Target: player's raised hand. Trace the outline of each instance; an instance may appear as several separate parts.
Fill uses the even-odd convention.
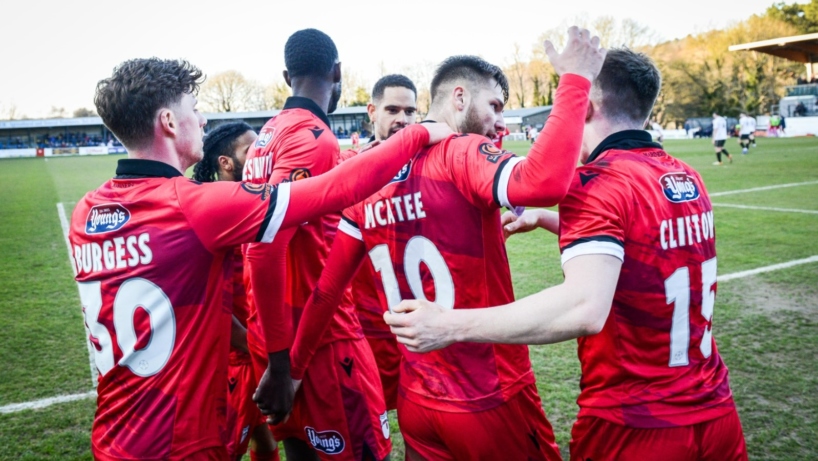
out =
[[[455,133],[448,125],[444,123],[434,122],[425,122],[420,125],[427,129],[429,133],[430,139],[428,144],[430,145],[435,144],[442,141],[450,136]]]
[[[443,348],[454,342],[447,331],[445,317],[447,310],[437,304],[422,300],[404,300],[390,312],[384,313],[384,319],[396,336],[399,342],[405,345],[411,352],[427,352]]]
[[[600,46],[600,39],[596,36],[592,37],[587,29],[580,29],[576,26],[572,26],[568,31],[568,38],[565,48],[561,53],[557,51],[551,41],[546,40],[544,44],[546,53],[557,74],[571,73],[583,76],[593,81],[599,73],[603,64],[607,50]]]
[[[261,378],[253,398],[260,410],[267,417],[267,422],[274,425],[286,421],[292,409],[296,387],[290,375],[289,350],[269,354],[268,366]]]

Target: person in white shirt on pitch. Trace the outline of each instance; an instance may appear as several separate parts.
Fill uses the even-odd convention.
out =
[[[721,157],[723,152],[726,155],[730,163],[732,163],[732,157],[724,147],[726,141],[728,137],[727,132],[727,123],[724,117],[721,116],[715,112],[713,112],[713,130],[712,134],[717,160],[713,165],[722,165]]]
[[[755,132],[757,128],[757,121],[755,117],[753,116],[748,116],[751,122],[752,128],[752,130],[749,136],[749,139],[752,147],[756,147]]]
[[[740,143],[742,147],[742,155],[748,154],[750,142],[750,136],[754,131],[754,127],[755,123],[753,118],[750,117],[746,114],[742,113],[740,114],[739,123],[740,128],[739,131],[740,139]],[[714,127],[715,130],[715,124]]]

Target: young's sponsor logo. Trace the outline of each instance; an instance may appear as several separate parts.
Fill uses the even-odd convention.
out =
[[[695,200],[700,196],[699,190],[693,179],[684,172],[667,173],[660,177],[659,181],[665,196],[670,202],[679,203]]]
[[[130,212],[123,205],[116,203],[97,205],[91,208],[87,217],[85,230],[86,234],[98,234],[115,231],[123,227],[129,220],[131,216]]]
[[[401,182],[407,180],[412,168],[413,160],[410,160],[407,164],[403,166],[401,170],[390,180],[389,184],[397,182]]]
[[[312,427],[306,426],[305,430],[307,438],[315,449],[329,455],[334,455],[343,452],[345,446],[345,442],[341,434],[336,431],[331,430],[319,432]]]
[[[275,127],[270,128],[263,128],[260,133],[255,145],[258,147],[265,147],[271,140],[275,132]]]

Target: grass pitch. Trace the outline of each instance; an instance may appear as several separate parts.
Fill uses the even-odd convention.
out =
[[[0,407],[62,395],[82,393],[91,390],[91,376],[80,305],[57,212],[57,203],[64,203],[68,217],[77,199],[113,175],[116,161],[120,156],[0,160],[0,319],[0,364]],[[730,370],[731,384],[752,459],[818,459],[818,262],[719,283],[714,316],[714,333],[720,352]],[[744,157],[733,139],[727,143],[735,162],[717,168],[711,145],[705,140],[666,141],[666,149],[701,172],[710,194],[806,181],[812,184],[713,197],[720,274],[727,274],[818,255],[818,139],[763,139]],[[87,399],[40,409],[0,414],[0,459],[90,459],[90,428],[96,403]],[[571,425],[576,415],[579,373],[574,341],[530,348],[544,407],[566,458]],[[517,297],[524,296],[562,281],[556,237],[542,231],[512,237],[507,245]],[[393,420],[394,459],[402,459],[403,443]],[[507,142],[505,147],[520,154],[528,153],[528,142]],[[795,209],[803,212],[766,210],[757,208]]]

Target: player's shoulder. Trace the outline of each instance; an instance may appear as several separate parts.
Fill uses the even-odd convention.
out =
[[[475,158],[484,159],[492,163],[497,163],[504,155],[513,153],[498,148],[491,140],[484,136],[473,134],[458,134],[450,137],[439,144],[437,150],[442,151],[443,155],[452,160],[459,160],[468,161]]]

